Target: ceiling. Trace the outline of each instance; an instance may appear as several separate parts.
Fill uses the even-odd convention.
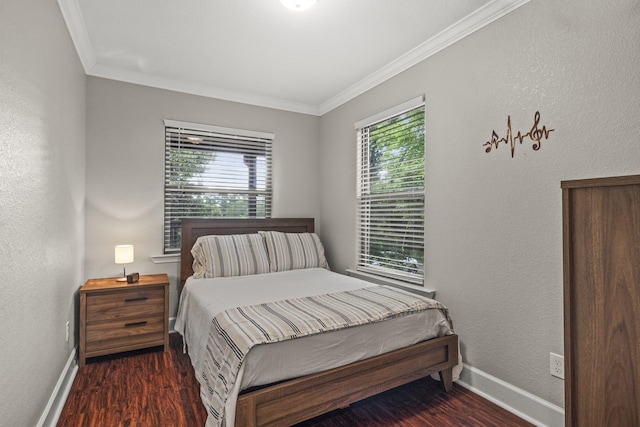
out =
[[[388,79],[520,6],[530,0],[320,0],[308,11],[291,11],[275,0],[57,0],[87,75],[95,76],[205,96],[309,114],[321,115]]]

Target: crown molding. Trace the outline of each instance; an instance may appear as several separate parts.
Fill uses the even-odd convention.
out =
[[[531,0],[494,0],[458,21],[410,51],[333,97],[318,106],[320,116],[330,111],[410,68],[458,41],[500,18],[530,1]]]
[[[181,80],[151,75],[139,72],[124,70],[98,64],[84,24],[77,0],[57,0],[64,19],[85,71],[87,75],[191,94],[258,106],[317,116],[321,116],[408,69],[525,4],[531,0],[494,0],[455,23],[420,45],[351,86],[317,106],[281,99],[261,96],[240,91],[229,90]]]
[[[224,89],[196,83],[142,73],[105,66],[97,63],[87,74],[93,76],[146,86],[206,97],[270,108],[312,115],[319,115],[318,108],[314,106],[280,99],[259,96],[254,94]]]
[[[86,29],[80,8],[76,0],[58,0],[59,7],[85,72],[88,75],[163,89],[252,105],[318,116],[320,112],[316,106],[275,98],[259,96],[239,91],[232,91],[201,84],[194,83],[137,72],[119,69],[103,65],[98,63]]]
[[[77,0],[58,0],[58,4],[76,50],[86,75],[97,62],[95,56],[82,16]]]

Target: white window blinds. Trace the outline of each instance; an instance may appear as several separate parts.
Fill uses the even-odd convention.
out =
[[[165,120],[165,183],[164,206],[164,253],[178,252],[180,244],[181,218],[230,217],[271,217],[272,186],[271,181],[271,151],[274,134],[240,130],[169,120]]]
[[[357,232],[357,270],[423,285],[424,244],[425,158],[424,154],[425,138],[425,123],[424,100],[420,97],[357,123],[358,140],[357,191],[358,227]]]

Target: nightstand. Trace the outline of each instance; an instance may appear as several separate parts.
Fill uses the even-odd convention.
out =
[[[85,364],[86,358],[157,346],[164,346],[164,352],[169,350],[168,330],[169,280],[167,274],[141,275],[138,282],[130,284],[123,282],[116,282],[116,278],[90,279],[80,288],[80,336],[78,365],[82,368]]]

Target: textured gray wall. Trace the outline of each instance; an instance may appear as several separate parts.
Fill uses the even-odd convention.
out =
[[[276,217],[300,216],[320,218],[319,161],[319,117],[241,104],[93,77],[89,77],[87,89],[87,160],[86,247],[86,277],[111,277],[122,273],[122,268],[114,263],[114,245],[124,243],[134,244],[136,262],[126,267],[129,272],[137,271],[142,274],[168,272],[171,282],[171,317],[177,312],[177,278],[179,274],[179,264],[154,264],[149,257],[163,253],[164,130],[163,119],[170,119],[226,127],[275,133],[273,152],[273,182],[274,188],[272,215]]]
[[[467,364],[563,407],[563,381],[549,375],[549,352],[563,354],[561,180],[640,173],[640,54],[640,11],[637,1],[535,0],[322,117],[322,226],[330,264],[340,272],[355,265],[355,208],[356,150],[354,122],[423,93],[426,97],[426,285],[437,290],[437,295],[450,309]],[[537,110],[541,113],[540,125],[555,129],[535,152],[530,140],[516,146],[513,159],[506,145],[486,154],[483,145],[495,130],[504,137],[509,114],[514,132],[529,132]]]
[[[0,426],[35,426],[43,411],[74,345],[75,305],[76,292],[84,280],[85,113],[85,76],[56,3],[31,0],[3,0],[0,4],[0,236],[0,301],[1,344],[0,363],[3,368],[0,377]],[[65,343],[65,323],[70,320],[72,339]]]
[[[148,257],[162,252],[163,118],[275,132],[274,159],[275,199],[273,216],[312,216],[321,219],[321,233],[333,268],[340,271],[355,265],[355,121],[423,93],[426,97],[427,135],[426,282],[449,307],[462,342],[466,363],[562,407],[563,382],[549,375],[548,352],[562,353],[562,261],[560,180],[640,173],[640,83],[640,11],[637,1],[625,0],[616,2],[535,0],[383,84],[319,118],[91,78],[85,93],[85,78],[56,4],[10,0],[0,3],[0,221],[3,238],[0,289],[3,350],[0,363],[14,368],[3,372],[0,390],[0,425],[35,425],[74,345],[64,342],[64,322],[74,322],[74,294],[85,278],[120,274],[113,260],[113,245],[126,242],[136,244],[136,263],[128,268],[142,273],[169,272],[175,285],[178,264],[153,264]],[[514,132],[530,130],[535,110],[541,112],[541,124],[555,129],[539,151],[532,151],[530,141],[516,146],[513,160],[505,146],[486,154],[482,145],[495,129],[502,137],[510,114]],[[85,125],[87,129],[86,247],[85,242]],[[82,272],[86,250],[86,275]]]

